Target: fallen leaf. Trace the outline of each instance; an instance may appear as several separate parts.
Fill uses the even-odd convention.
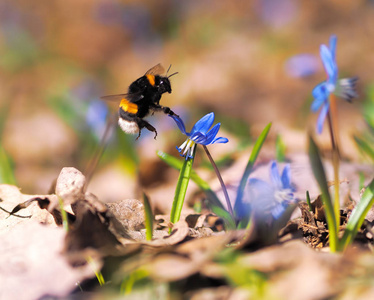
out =
[[[94,277],[94,273],[89,265],[79,268],[72,268],[61,253],[65,235],[64,229],[39,224],[34,220],[27,220],[29,221],[18,225],[9,232],[2,231],[0,235],[0,280],[2,284],[1,291],[1,299],[15,299],[19,300],[38,299],[46,295],[52,295],[56,297],[65,297],[75,288],[78,282],[82,282],[84,279]]]

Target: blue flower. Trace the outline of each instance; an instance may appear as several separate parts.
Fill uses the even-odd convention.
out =
[[[318,70],[319,62],[317,57],[313,55],[309,54],[301,54],[293,56],[286,61],[285,66],[285,70],[289,76],[297,78],[305,78],[315,74]]]
[[[357,97],[355,86],[358,79],[357,77],[342,79],[338,80],[338,68],[336,62],[336,49],[337,37],[334,35],[330,37],[330,44],[328,48],[325,44],[320,46],[320,54],[327,76],[327,80],[319,84],[314,88],[312,93],[315,100],[312,102],[311,109],[314,113],[321,108],[317,123],[317,132],[321,133],[323,128],[323,124],[330,107],[329,97],[332,93],[341,98],[350,102],[353,98]]]
[[[220,123],[217,123],[212,129],[211,127],[213,124],[215,116],[213,112],[206,115],[198,121],[196,123],[193,127],[190,133],[186,132],[185,126],[182,120],[178,116],[174,115],[171,116],[174,120],[182,133],[188,136],[188,138],[181,146],[177,148],[181,155],[186,157],[186,159],[191,158],[196,144],[207,145],[218,143],[227,143],[229,139],[222,137],[216,137],[217,134],[220,128]]]
[[[103,102],[99,100],[94,100],[92,101],[91,101],[87,110],[86,117],[86,122],[88,125],[93,131],[97,139],[100,140],[103,135],[106,125],[106,118],[108,113],[108,109],[107,105]]]
[[[270,183],[266,182],[262,180],[253,178],[249,180],[249,188],[251,204],[251,208],[255,216],[264,217],[270,215],[275,219],[279,219],[290,205],[298,202],[294,195],[294,189],[291,183],[291,177],[290,166],[288,163],[284,168],[281,175],[280,175],[277,164],[274,160],[271,164],[270,173]]]

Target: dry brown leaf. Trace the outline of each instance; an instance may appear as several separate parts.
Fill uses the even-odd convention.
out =
[[[197,272],[200,267],[194,263],[188,258],[184,257],[180,255],[172,254],[161,254],[153,259],[149,264],[145,266],[146,269],[152,277],[160,281],[173,281],[183,279]]]
[[[64,252],[70,260],[71,264],[83,264],[86,262],[86,258],[84,250],[89,249],[95,249],[101,256],[114,255],[119,255],[122,245],[110,231],[107,220],[102,220],[103,216],[99,214],[96,210],[85,201],[82,200],[75,203],[76,221],[71,225],[65,239]],[[79,252],[83,252],[80,258],[79,256]]]
[[[9,232],[1,232],[0,237],[1,241],[0,246],[0,280],[2,284],[1,291],[1,299],[15,299],[20,300],[37,299],[47,294],[62,297],[67,295],[75,288],[77,283],[85,279],[94,277],[94,272],[90,265],[79,268],[74,268],[70,267],[66,260],[60,253],[63,245],[65,233],[63,229],[39,224],[34,220],[28,220],[28,221],[18,225]]]
[[[170,252],[157,255],[147,263],[146,269],[149,271],[151,276],[158,280],[167,281],[173,281],[183,279],[203,270],[205,264],[210,262],[214,256],[216,254],[225,247],[225,246],[232,238],[232,234],[228,233],[223,235],[207,237],[206,238],[192,239],[174,247],[176,248],[168,248]]]
[[[321,195],[320,195],[311,203],[313,210],[314,208],[314,216],[316,220],[321,221],[326,221],[325,217],[324,206],[323,204]]]
[[[228,286],[221,286],[214,288],[208,288],[200,289],[196,291],[190,291],[186,293],[186,297],[191,300],[245,300],[252,299],[251,294],[249,290],[237,288],[233,288]]]
[[[187,223],[185,221],[181,220],[174,224],[172,231],[170,235],[158,240],[154,240],[148,243],[151,245],[154,246],[160,246],[173,245],[178,243],[184,240],[187,236],[189,232],[189,228]]]
[[[27,207],[18,211],[12,215],[10,213],[16,206],[32,198],[37,197],[47,197],[42,195],[34,195],[36,196],[22,194],[16,186],[1,184],[0,187],[0,197],[3,201],[0,204],[1,209],[0,212],[0,217],[2,224],[0,227],[0,233],[9,232],[15,227],[23,223],[27,223],[31,220],[34,220],[40,223],[47,224],[54,227],[56,226],[54,220],[52,216],[47,210],[41,209],[36,201],[31,201]]]
[[[292,241],[282,245],[272,246],[244,256],[239,261],[240,264],[266,273],[275,274],[270,278],[269,285],[273,293],[280,296],[283,299],[296,300],[300,299],[300,294],[304,300],[320,299],[325,299],[336,293],[336,287],[332,282],[332,278],[334,278],[335,270],[338,270],[341,263],[341,256],[336,254],[318,252],[312,249],[300,241]]]
[[[188,224],[189,227],[192,228],[199,228],[203,227],[204,223],[206,219],[206,215],[202,214],[189,214],[191,215],[187,215],[185,219]]]
[[[216,253],[223,249],[233,238],[234,234],[232,232],[228,232],[228,233],[202,238],[197,239],[193,239],[182,244],[177,246],[175,250],[178,253],[192,257],[205,256],[211,256]]]

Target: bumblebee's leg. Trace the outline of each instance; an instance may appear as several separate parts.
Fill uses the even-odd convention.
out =
[[[180,116],[175,113],[168,107],[156,104],[154,104],[154,109],[158,111],[163,111],[165,114],[173,116],[173,115],[178,117]]]
[[[141,134],[141,129],[139,129],[139,133],[136,139],[137,140],[140,138]]]
[[[137,123],[139,127],[139,134],[136,140],[140,137],[141,133],[141,129],[144,128],[145,128],[150,131],[155,133],[154,139],[156,139],[157,135],[157,131],[151,124],[146,121],[142,119],[138,118]]]

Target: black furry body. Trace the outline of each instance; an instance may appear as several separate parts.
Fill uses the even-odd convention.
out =
[[[154,133],[156,139],[157,133],[155,128],[143,118],[150,114],[152,112],[161,111],[169,115],[177,115],[168,107],[166,107],[159,104],[161,98],[164,93],[172,93],[169,77],[177,73],[172,74],[168,77],[155,74],[163,69],[160,64],[147,71],[145,75],[136,80],[129,86],[127,94],[102,97],[105,99],[120,99],[121,103],[119,109],[119,124],[122,130],[127,133],[132,134],[138,133],[137,139],[141,136],[141,129],[145,128]]]

